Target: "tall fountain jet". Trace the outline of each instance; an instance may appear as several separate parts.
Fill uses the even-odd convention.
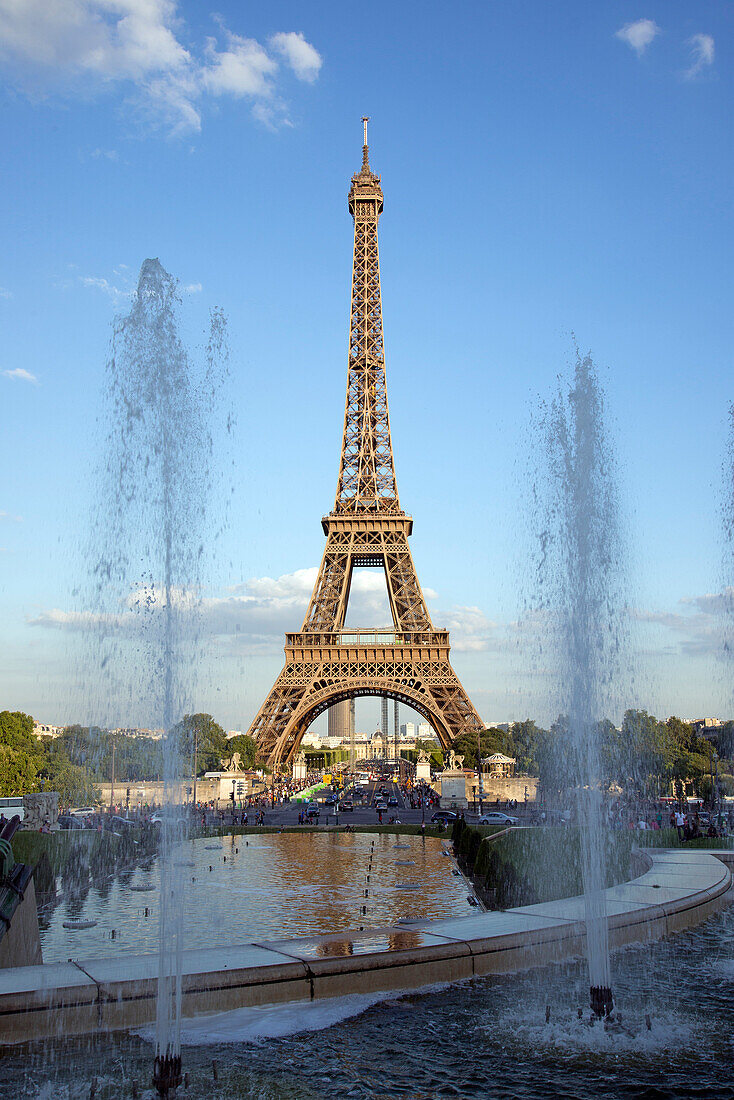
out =
[[[205,367],[194,366],[178,334],[178,283],[155,258],[144,261],[130,312],[116,321],[107,373],[107,432],[104,473],[94,537],[98,542],[94,567],[98,606],[110,610],[98,617],[103,625],[124,619],[116,635],[98,639],[99,662],[110,691],[106,706],[135,707],[144,714],[142,724],[163,730],[164,821],[162,826],[159,961],[154,1085],[162,1097],[174,1091],[180,1081],[181,962],[183,946],[183,876],[173,857],[184,839],[183,804],[188,751],[184,715],[192,711],[200,653],[200,595],[203,570],[210,553],[214,490],[212,464],[215,400],[225,356],[225,326],[221,313],[213,313]]]
[[[559,705],[564,718],[559,724],[559,752],[566,752],[571,784],[577,793],[577,817],[580,827],[591,1008],[598,1017],[608,1016],[612,1009],[607,917],[605,905],[606,865],[604,786],[600,739],[601,723],[618,700],[622,639],[622,546],[614,457],[605,429],[603,395],[591,357],[577,355],[573,384],[567,395],[561,395],[552,403],[545,421],[548,500],[542,539],[545,603],[550,615],[554,647],[558,660]]]

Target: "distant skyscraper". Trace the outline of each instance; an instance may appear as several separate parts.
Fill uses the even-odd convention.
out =
[[[400,733],[402,739],[411,740],[415,738],[415,723],[409,722],[400,725]]]
[[[433,736],[432,728],[429,723],[425,722],[418,723],[417,732],[417,737],[421,740],[425,740],[432,739],[434,735]]]
[[[347,742],[353,734],[355,727],[355,704],[353,699],[346,699],[333,704],[328,710],[328,737],[338,737]]]

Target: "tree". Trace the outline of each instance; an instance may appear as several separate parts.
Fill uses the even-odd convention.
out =
[[[38,770],[41,759],[22,749],[15,749],[0,743],[0,796],[5,797],[17,796],[37,791],[39,787],[38,778]]]
[[[222,758],[227,756],[227,739],[223,729],[208,713],[199,713],[192,715],[187,715],[171,730],[170,735],[174,739],[181,757],[184,771],[193,766],[195,744],[196,746],[196,774],[200,775],[207,771],[217,770],[221,764]]]
[[[33,733],[34,727],[34,721],[32,717],[22,712],[1,711],[0,716],[0,743],[14,749],[21,749],[32,752],[38,747],[38,742]]]
[[[569,725],[566,716],[559,716],[549,730],[539,730],[537,751],[538,769],[541,786],[546,797],[560,794],[565,788],[575,785],[571,759]]]
[[[33,734],[34,722],[32,717],[21,712],[1,711],[0,716],[0,796],[7,797],[34,792],[39,789],[38,774],[43,758],[43,749]]]
[[[539,728],[533,720],[527,719],[520,722],[513,723],[509,736],[509,755],[515,758],[519,772],[537,776],[539,772],[538,750],[541,738],[545,732]]]
[[[244,768],[252,768],[255,763],[257,752],[257,743],[254,738],[247,734],[239,734],[227,740],[226,747],[226,752],[230,757],[236,753],[239,753]]]
[[[65,755],[58,754],[42,771],[45,789],[58,792],[60,805],[83,807],[95,804],[100,801],[100,793],[89,770],[85,767],[71,763]]]
[[[453,751],[464,757],[464,767],[476,769],[478,747],[482,758],[500,752],[506,755],[513,755],[513,747],[511,735],[496,728],[482,730],[478,738],[476,733],[464,733],[455,738],[452,744]]]

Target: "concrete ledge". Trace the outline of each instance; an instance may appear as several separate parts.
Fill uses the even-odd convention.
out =
[[[310,936],[184,952],[183,982],[183,1015],[194,1016],[248,1006],[342,996],[346,994],[408,989],[495,973],[508,973],[577,956],[585,951],[584,897],[574,897],[505,911],[474,913],[464,918],[417,921],[398,926],[322,936]],[[97,1031],[139,1027],[155,1020],[158,955],[143,955],[14,968],[0,971],[0,1046]],[[606,892],[611,947],[654,940],[700,923],[731,902],[733,852],[651,849],[637,854],[643,874]]]

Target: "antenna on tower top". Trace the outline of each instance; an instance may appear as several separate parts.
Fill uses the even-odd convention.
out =
[[[364,131],[364,139],[363,143],[366,147],[368,143],[367,132],[367,124],[369,120],[369,116],[363,116],[362,119]]]

